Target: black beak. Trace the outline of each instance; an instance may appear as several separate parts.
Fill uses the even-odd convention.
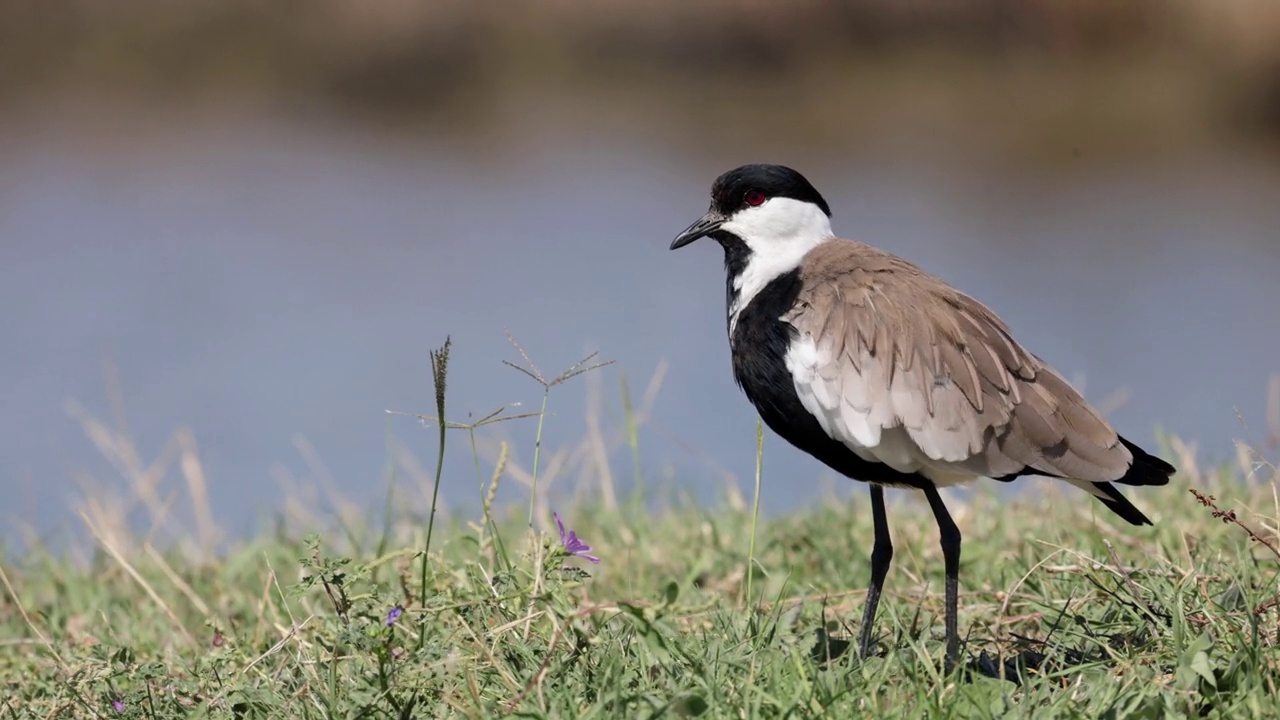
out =
[[[677,236],[671,244],[670,249],[674,250],[685,246],[700,238],[708,235],[718,230],[725,220],[724,216],[715,210],[711,209]]]

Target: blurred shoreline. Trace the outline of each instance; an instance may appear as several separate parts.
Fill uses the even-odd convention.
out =
[[[1123,159],[1242,141],[1274,152],[1280,145],[1280,3],[1257,0],[1137,0],[1128,3],[970,1],[739,3],[717,0],[697,4],[613,2],[593,5],[525,0],[494,6],[456,1],[426,3],[331,0],[298,5],[245,0],[173,4],[146,0],[35,3],[5,0],[0,6],[0,128],[53,114],[88,131],[121,108],[117,136],[137,124],[137,111],[197,116],[242,112],[359,123],[387,133],[502,137],[529,123],[636,133],[711,151],[751,143],[763,150],[772,142],[854,152],[921,137],[961,135],[967,148],[1021,162],[1068,162],[1084,143],[1096,153]]]

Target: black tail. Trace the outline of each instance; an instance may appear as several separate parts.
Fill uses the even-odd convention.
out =
[[[1167,484],[1175,469],[1172,465],[1159,458],[1149,454],[1131,442],[1121,436],[1120,441],[1129,449],[1133,457],[1133,462],[1128,472],[1122,477],[1114,481],[1121,484],[1135,486],[1161,486]]]
[[[1099,501],[1112,511],[1131,524],[1139,526],[1144,525],[1153,525],[1152,521],[1127,499],[1119,491],[1115,486],[1108,482],[1091,484],[1097,489],[1108,496],[1104,497],[1098,497]]]
[[[1176,470],[1172,465],[1148,453],[1121,436],[1121,441],[1130,451],[1134,459],[1129,471],[1115,482],[1132,486],[1160,486],[1168,484],[1170,477]],[[1109,482],[1094,483],[1094,487],[1107,496],[1098,498],[1109,509],[1128,522],[1134,525],[1152,525],[1151,521]]]

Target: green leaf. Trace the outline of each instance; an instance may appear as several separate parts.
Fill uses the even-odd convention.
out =
[[[1208,651],[1213,647],[1213,636],[1206,630],[1187,646],[1181,656],[1176,673],[1180,684],[1184,687],[1190,689],[1195,689],[1201,679],[1208,683],[1216,689],[1217,683]]]
[[[1188,666],[1208,683],[1212,688],[1217,689],[1217,680],[1208,653],[1204,651],[1199,651],[1194,654]]]
[[[675,603],[679,595],[679,586],[674,580],[668,582],[665,588],[664,595],[664,604],[671,605]]]

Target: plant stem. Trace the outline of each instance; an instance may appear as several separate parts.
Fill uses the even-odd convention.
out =
[[[475,463],[480,493],[480,499],[484,523],[494,542],[496,552],[502,563],[503,567],[509,569],[510,565],[499,531],[493,519],[489,505],[486,501],[485,493],[484,480],[482,475],[475,434],[475,425],[468,428],[472,452]]]
[[[427,561],[433,531],[439,488],[441,483],[445,450],[447,428],[443,422],[439,426],[439,446],[433,488],[432,499],[424,550],[422,567],[423,579],[425,580],[428,562]],[[424,585],[421,591],[424,603],[426,590]],[[443,401],[440,405],[441,418],[443,416]]]
[[[396,470],[392,442],[393,437],[390,424],[390,420],[388,417],[384,438],[384,450],[386,461],[386,468],[387,484],[382,533],[377,546],[375,556],[380,557],[384,555],[389,544],[393,525],[395,510],[394,497],[396,482]],[[377,575],[375,570],[375,580]]]
[[[550,386],[544,384],[544,393],[539,414],[535,442],[535,447],[532,471],[532,485],[528,518],[528,526],[532,529],[537,493],[537,486],[543,426],[549,394]]]
[[[622,399],[628,439],[633,461],[634,484],[632,491],[632,504],[637,507],[641,506],[644,498],[643,487],[643,479],[640,460],[638,434],[638,425],[631,399],[629,388],[625,374],[620,379]]]
[[[440,350],[431,352],[432,373],[436,400],[439,432],[438,441],[438,451],[431,505],[420,571],[420,589],[419,606],[425,608],[428,584],[429,554],[434,525],[439,489],[442,479],[447,427],[445,407],[447,368],[451,340],[448,337]],[[424,646],[427,624],[422,622],[419,637],[419,647]]]
[[[752,603],[752,582],[755,564],[754,554],[761,488],[763,444],[763,429],[762,420],[757,418],[757,447],[755,471],[752,522],[751,522],[748,563],[745,584],[745,602]]]

